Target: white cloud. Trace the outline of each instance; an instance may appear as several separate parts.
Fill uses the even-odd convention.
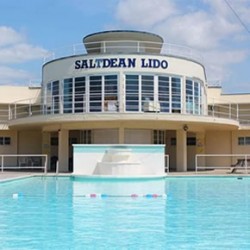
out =
[[[4,66],[0,66],[0,83],[3,84],[9,84],[25,82],[29,81],[29,80],[34,78],[34,76],[30,73],[26,71],[18,69],[16,69],[9,67]]]
[[[181,16],[175,17],[165,23],[165,25],[157,28],[164,36],[177,43],[185,44],[199,50],[207,50],[218,47],[224,39],[229,37],[234,34],[240,30],[238,25],[232,24],[226,20],[219,16],[215,16],[211,18],[209,14],[203,11],[198,11],[194,13],[189,13]],[[166,29],[164,27],[168,26],[170,28]]]
[[[209,63],[216,62],[216,65],[224,65],[235,64],[239,63],[243,61],[249,56],[249,52],[245,50],[232,50],[228,51],[211,51],[204,53],[205,59],[206,57],[206,62]]]
[[[224,51],[220,51],[214,50],[216,51],[211,51],[204,53],[206,70],[207,72],[208,80],[224,79],[222,80],[224,81],[228,81],[232,75],[232,73],[234,73],[229,70],[230,65],[241,63],[243,61],[249,56],[249,52],[244,50],[236,50]]]
[[[40,59],[44,57],[47,53],[45,49],[35,46],[29,44],[21,43],[20,44],[16,44],[8,47],[0,48],[0,64],[19,63],[21,63],[37,59]]]
[[[245,49],[237,49],[244,46],[243,42],[249,39],[249,35],[230,8],[225,1],[212,0],[188,1],[184,5],[183,0],[164,0],[160,1],[144,0],[120,0],[117,9],[117,18],[120,22],[120,26],[125,27],[129,25],[138,29],[146,29],[162,36],[167,43],[174,43],[190,47],[196,50],[201,51],[205,58],[208,78],[218,78],[222,80],[227,80],[231,73],[229,66],[236,63],[241,63],[249,57],[249,52]],[[250,23],[250,0],[236,0],[238,1],[227,0],[245,23]]]
[[[117,11],[117,17],[120,21],[129,25],[137,26],[146,28],[154,25],[162,21],[176,12],[176,10],[174,2],[169,0],[120,0],[118,4]]]
[[[8,45],[17,44],[15,43],[23,42],[25,41],[25,37],[21,34],[16,31],[10,27],[2,26],[0,26],[0,47]]]
[[[38,78],[29,72],[24,70],[20,70],[24,65],[24,63],[31,62],[33,63],[34,60],[42,59],[48,53],[45,49],[41,47],[33,45],[27,42],[26,36],[22,33],[17,31],[10,27],[0,26],[0,83],[3,84],[23,83],[29,81],[31,79]],[[15,64],[15,68],[13,65],[11,64]]]

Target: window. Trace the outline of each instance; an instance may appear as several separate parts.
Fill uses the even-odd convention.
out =
[[[238,137],[238,145],[250,145],[250,137]]]
[[[156,144],[165,144],[165,131],[161,130],[154,130],[153,133],[153,143]]]
[[[77,77],[76,79],[75,77],[74,93],[75,91],[74,100],[74,112],[76,113],[80,113],[85,111],[86,103],[85,104],[86,98],[85,100],[86,90],[86,82],[85,77]]]
[[[117,75],[106,75],[104,78],[104,111],[117,111],[118,109],[118,92]]]
[[[45,93],[46,97],[45,95],[46,98],[44,100],[44,104],[46,108],[45,108],[47,113],[50,113],[51,112],[52,98],[52,85],[50,81],[48,84],[47,82]]]
[[[68,78],[70,79],[64,79],[63,94],[63,101],[64,113],[72,113],[72,95],[73,89],[72,82],[72,78]]]
[[[158,98],[160,105],[160,111],[163,112],[169,112],[169,77],[163,76],[159,76],[158,79]]]
[[[0,145],[10,145],[11,143],[11,138],[9,137],[0,137]]]
[[[126,111],[139,111],[139,76],[137,75],[126,75]]]
[[[89,106],[90,112],[101,112],[102,110],[102,76],[90,76],[89,81],[89,102],[90,108]]]
[[[84,144],[91,144],[91,130],[85,130],[81,131],[81,143]]]
[[[59,81],[55,81],[53,82],[52,83],[52,87],[51,85],[52,89],[52,113],[59,113]]]
[[[58,146],[58,137],[52,137],[51,136],[50,141],[51,146]]]
[[[143,109],[144,112],[144,104],[147,102],[154,101],[154,76],[146,75],[142,75],[141,78],[141,106]]]
[[[187,140],[187,146],[196,146],[196,137],[188,137]]]
[[[190,80],[186,80],[186,112],[189,114],[193,114],[194,110],[194,102],[193,97],[194,99],[193,92],[193,82]]]
[[[196,146],[196,137],[187,137],[187,146]],[[176,146],[176,138],[171,138],[170,144],[172,145],[170,146]]]
[[[172,113],[181,113],[181,79],[176,77],[172,77],[171,80],[172,100]]]
[[[191,114],[201,114],[202,112],[202,93],[203,89],[200,81],[195,81],[187,79],[186,82],[186,113]]]
[[[170,141],[170,145],[172,146],[176,146],[176,138],[171,138]]]
[[[72,146],[73,144],[77,144],[77,140],[78,142],[77,138],[73,137],[74,138],[69,138],[69,145]]]
[[[194,83],[194,112],[195,114],[199,114],[201,113],[200,106],[201,98],[200,87],[200,83],[196,81]]]

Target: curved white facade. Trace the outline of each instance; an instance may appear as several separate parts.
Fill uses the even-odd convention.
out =
[[[200,64],[196,62],[182,58],[175,58],[162,55],[146,55],[124,54],[122,55],[100,55],[90,56],[86,55],[69,57],[52,61],[43,66],[43,86],[44,105],[48,107],[48,112],[57,113],[80,113],[113,111],[120,112],[129,112],[131,111],[140,112],[147,111],[145,105],[153,106],[151,111],[155,111],[167,113],[188,113],[206,115],[206,96],[205,85],[206,81],[204,67]]]

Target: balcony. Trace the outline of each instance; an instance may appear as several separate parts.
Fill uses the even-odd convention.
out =
[[[132,114],[136,116],[145,114],[152,115],[169,115],[181,117],[185,117],[185,119],[199,119],[199,117],[210,117],[226,119],[239,122],[241,126],[250,126],[250,106],[230,103],[226,104],[209,104],[208,106],[204,106],[204,104],[200,104],[200,113],[196,112],[196,107],[198,107],[194,102],[192,110],[188,102],[185,106],[183,103],[178,113],[174,108],[171,108],[172,103],[168,103],[149,101],[141,101],[137,104],[139,105],[120,103],[116,100],[111,99],[100,101],[85,101],[89,99],[83,96],[74,100],[71,98],[66,98],[62,96],[55,96],[47,100],[41,104],[34,102],[36,100],[27,100],[9,104],[9,106],[1,109],[2,118],[2,122],[7,123],[17,121],[24,118],[40,117],[42,119],[60,115],[61,118],[68,115],[73,116],[84,114],[89,116],[98,114],[101,115],[110,115]],[[170,106],[170,108],[166,109],[166,104]],[[160,110],[162,106],[164,109]]]
[[[85,44],[86,49],[81,43],[70,46],[60,48],[50,52],[44,57],[44,63],[46,63],[53,60],[70,56],[83,55],[89,54],[93,55],[94,54],[98,55],[103,54],[150,54],[172,56],[183,58],[195,61],[199,63],[203,63],[203,59],[200,53],[186,46],[176,45],[177,44],[163,43],[146,41],[122,40],[117,41],[98,41],[86,43]]]

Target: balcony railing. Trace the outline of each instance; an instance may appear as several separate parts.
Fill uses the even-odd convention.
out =
[[[36,116],[45,116],[61,114],[76,114],[107,113],[146,113],[146,112],[166,114],[178,114],[194,116],[204,116],[222,118],[238,121],[242,125],[246,125],[250,126],[250,104],[249,109],[245,107],[244,108],[239,104],[210,104],[207,106],[201,103],[198,104],[194,102],[192,107],[190,110],[190,104],[183,104],[177,109],[174,101],[170,102],[171,98],[168,98],[164,101],[157,101],[159,102],[151,101],[150,104],[150,110],[145,109],[148,105],[145,106],[145,101],[139,100],[129,102],[121,103],[117,100],[106,100],[90,98],[86,98],[86,96],[82,94],[74,97],[74,100],[72,96],[54,96],[49,98],[41,104],[34,103],[34,100],[30,100],[22,101],[10,104],[8,108],[1,110],[2,123],[17,119]]]
[[[160,43],[144,41],[133,41],[124,40],[120,41],[100,41],[88,43],[84,44],[88,48],[88,52],[85,48],[83,44],[75,44],[71,46],[62,47],[54,50],[48,53],[44,58],[44,63],[60,58],[75,55],[90,54],[147,54],[164,55],[175,56],[190,59],[198,62],[203,64],[203,59],[200,52],[186,46],[179,45],[167,43]]]

